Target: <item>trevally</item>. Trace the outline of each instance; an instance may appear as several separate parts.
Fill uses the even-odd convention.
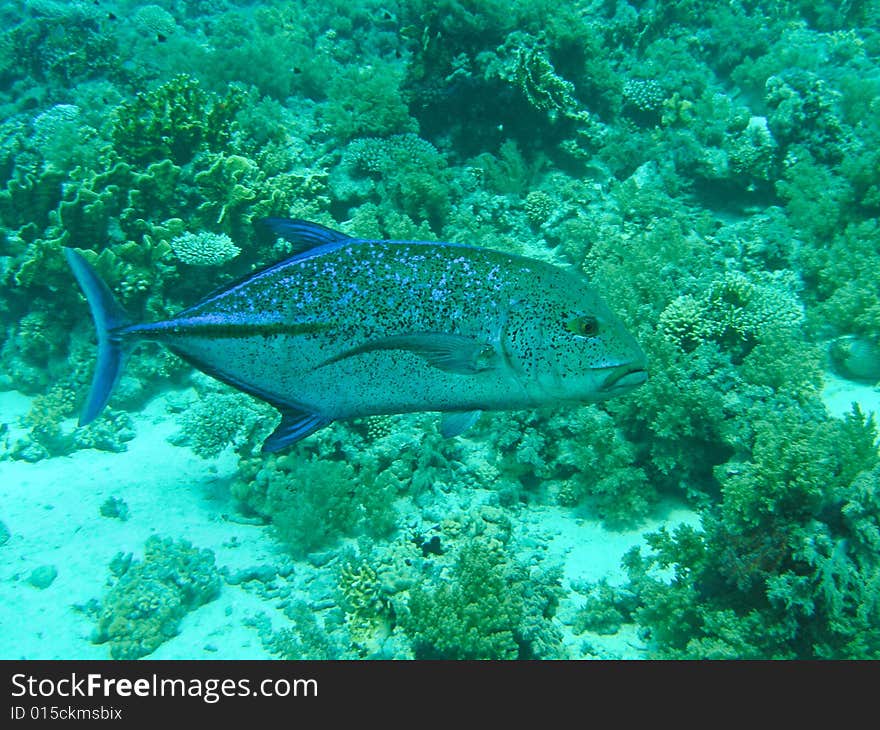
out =
[[[163,322],[134,323],[86,260],[71,248],[64,254],[88,301],[97,331],[98,350],[95,374],[79,422],[85,426],[102,412],[119,378],[126,352],[139,340],[156,340],[202,371],[279,409],[282,421],[263,444],[263,451],[277,451],[336,421],[363,416],[423,411],[442,411],[441,432],[448,437],[465,431],[482,412],[604,400],[635,388],[647,380],[646,359],[636,340],[582,276],[551,264],[492,250],[451,243],[359,239],[308,221],[271,218],[264,221],[275,234],[294,244],[294,255],[231,284]]]

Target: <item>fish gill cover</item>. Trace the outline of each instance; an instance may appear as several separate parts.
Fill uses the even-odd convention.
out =
[[[876,3],[471,1],[161,2],[0,1],[0,346],[3,417],[0,474],[0,612],[7,626],[2,654],[67,658],[140,656],[334,658],[880,658],[880,480],[874,419],[868,410],[880,372],[880,19]],[[87,427],[76,426],[95,369],[95,330],[63,253],[71,248],[136,322],[164,322],[215,290],[294,254],[294,245],[257,224],[266,218],[307,220],[362,240],[448,241],[534,260],[586,276],[645,351],[651,378],[630,393],[592,405],[465,415],[442,436],[434,414],[372,415],[331,425],[275,454],[260,452],[278,417],[262,402],[203,375],[167,349],[148,343],[130,354],[107,406]],[[378,359],[403,340],[354,347],[348,355]],[[834,388],[850,397],[842,414],[831,395]],[[22,606],[41,618],[25,626]]]

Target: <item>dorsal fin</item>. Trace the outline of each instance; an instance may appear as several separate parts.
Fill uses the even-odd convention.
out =
[[[348,235],[322,225],[300,219],[290,219],[274,217],[270,217],[261,220],[262,224],[269,228],[276,236],[280,237],[293,244],[293,250],[295,254],[304,252],[316,247],[352,239]]]

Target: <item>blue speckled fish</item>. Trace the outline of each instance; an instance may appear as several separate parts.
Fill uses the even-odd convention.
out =
[[[519,409],[554,404],[602,400],[631,390],[647,380],[645,356],[633,337],[582,276],[537,260],[464,245],[413,241],[382,241],[353,238],[317,224],[300,220],[266,219],[267,226],[297,247],[293,257],[254,273],[162,322],[134,324],[83,257],[70,248],[65,256],[87,298],[98,333],[98,357],[94,379],[79,422],[84,425],[96,418],[109,400],[130,345],[144,339],[159,341],[203,372],[275,406],[282,415],[281,423],[263,444],[263,451],[278,451],[336,420],[372,415],[424,411],[442,411],[441,431],[448,437],[466,431],[482,410]]]

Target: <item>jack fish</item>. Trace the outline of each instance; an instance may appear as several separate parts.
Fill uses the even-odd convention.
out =
[[[157,340],[203,372],[276,407],[282,421],[262,445],[264,453],[282,449],[337,420],[373,415],[425,411],[442,411],[441,432],[450,437],[466,431],[483,410],[501,410],[598,401],[627,392],[647,380],[646,359],[635,339],[582,276],[544,262],[463,244],[359,239],[308,221],[271,218],[263,221],[275,234],[294,244],[294,255],[231,284],[162,322],[134,323],[86,260],[71,248],[63,253],[87,299],[97,331],[98,350],[95,374],[79,422],[85,426],[102,412],[119,378],[126,353],[140,340]]]

